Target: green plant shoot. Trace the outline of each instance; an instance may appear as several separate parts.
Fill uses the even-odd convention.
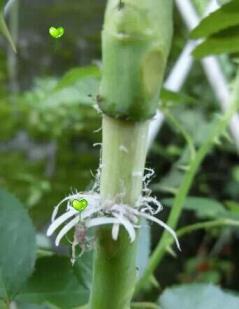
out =
[[[57,39],[62,37],[64,34],[64,28],[62,27],[57,27],[57,28],[52,26],[52,27],[49,28],[49,33],[52,37]]]
[[[82,199],[80,200],[74,199],[72,202],[72,207],[76,210],[80,212],[86,209],[88,205],[88,201],[86,199]]]

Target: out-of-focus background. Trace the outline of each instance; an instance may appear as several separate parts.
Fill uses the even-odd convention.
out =
[[[100,66],[101,52],[100,34],[105,4],[103,0],[21,0],[7,17],[9,26],[17,41],[17,55],[13,53],[2,36],[0,42],[0,188],[13,193],[27,208],[39,233],[44,233],[54,205],[70,192],[75,190],[84,191],[92,185],[99,161],[100,149],[96,144],[101,141],[100,116],[92,106],[98,86],[98,75],[94,73],[95,67]],[[232,228],[214,229],[207,233],[198,231],[182,239],[183,255],[177,260],[170,256],[163,261],[157,277],[162,287],[176,282],[208,282],[219,283],[227,288],[238,289],[239,232]],[[217,145],[204,162],[194,182],[190,197],[204,197],[204,210],[198,211],[195,206],[199,201],[195,198],[187,201],[190,205],[181,218],[180,225],[193,223],[199,218],[212,218],[215,214],[210,210],[215,206],[215,213],[222,205],[238,216],[239,210],[239,166],[238,155],[233,143],[225,139],[222,144]],[[209,85],[199,61],[195,61],[189,76],[182,90],[185,102],[176,106],[173,111],[183,127],[192,134],[195,143],[198,147],[207,135],[209,122],[213,113],[219,111],[218,102]],[[172,196],[172,188],[176,188],[181,182],[183,171],[175,167],[175,163],[186,155],[184,139],[171,124],[165,121],[150,151],[146,166],[155,169],[155,176],[152,181],[151,186],[157,196],[166,204]],[[168,75],[188,38],[188,32],[178,12],[175,8],[175,33],[167,71]],[[64,83],[64,78],[69,70],[80,66],[91,66],[85,69],[90,78],[79,83],[71,83],[69,77]],[[234,74],[236,66],[228,55],[220,55],[219,60],[225,76],[229,81]],[[48,35],[49,26],[64,26],[65,35],[57,41]],[[158,241],[158,228],[152,227],[152,248]],[[195,3],[199,13],[208,1],[199,1]],[[62,80],[60,93],[52,94],[52,90]],[[167,218],[169,208],[165,207],[161,215],[163,219]]]
[[[1,140],[0,145],[1,167],[0,186],[16,194],[31,209],[37,224],[41,225],[48,218],[54,204],[73,189],[84,190],[93,179],[92,174],[98,166],[99,148],[92,145],[100,141],[100,133],[93,132],[100,127],[100,117],[92,107],[86,104],[78,104],[74,89],[65,95],[65,100],[60,97],[49,98],[48,94],[54,87],[60,77],[72,68],[94,64],[101,59],[100,42],[100,33],[105,5],[105,1],[33,1],[20,1],[18,7],[17,46],[18,52],[16,56],[1,37],[1,77],[0,134]],[[64,26],[65,34],[62,39],[56,40],[51,37],[48,32],[50,26]],[[14,29],[14,14],[13,9],[8,18]]]

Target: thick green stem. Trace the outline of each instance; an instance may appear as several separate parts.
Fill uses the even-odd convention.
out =
[[[102,34],[102,52],[103,58],[102,79],[98,99],[98,105],[105,115],[103,119],[103,136],[101,176],[100,192],[105,207],[120,203],[126,204],[134,207],[136,202],[141,195],[147,146],[148,128],[148,120],[155,114],[166,63],[170,47],[172,34],[172,0],[108,0]],[[131,244],[128,235],[121,226],[118,241],[112,240],[111,228],[100,228],[97,233],[97,244],[94,263],[93,282],[90,304],[90,309],[129,309],[135,285],[136,242]]]
[[[144,169],[146,154],[148,130],[148,122],[134,123],[120,121],[104,116],[103,121],[102,173],[101,176],[101,195],[106,204],[112,204],[121,202],[129,205],[134,206],[141,193],[142,187],[142,178]],[[93,282],[90,304],[90,309],[129,309],[134,289],[136,277],[135,276],[136,242],[130,243],[128,235],[121,226],[121,229],[118,241],[113,241],[111,233],[111,228],[102,228],[97,231],[97,246],[95,254]]]
[[[103,73],[98,103],[104,113],[115,118],[138,121],[149,119],[155,114],[157,107],[161,85],[163,80],[164,72],[171,44],[172,32],[172,0],[123,0],[121,4],[119,0],[109,0],[107,6],[102,36]]]
[[[139,123],[120,121],[104,116],[103,121],[103,137],[102,160],[101,189],[101,194],[104,199],[112,199],[115,201],[121,199],[128,204],[133,205],[141,193],[142,185],[142,178],[144,170],[147,146],[148,129],[149,121]]]

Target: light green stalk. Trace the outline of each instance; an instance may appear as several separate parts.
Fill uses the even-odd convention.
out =
[[[15,94],[17,93],[19,89],[17,77],[17,67],[18,65],[17,60],[17,56],[13,49],[12,49],[11,45],[8,46],[7,61],[9,80],[9,84],[11,92]],[[12,38],[16,45],[17,45],[18,38],[19,18],[19,0],[15,0],[9,12],[9,29],[12,36]]]
[[[126,123],[123,121],[118,121],[105,116],[103,120],[103,144],[102,161],[101,192],[102,198],[107,201],[112,201],[112,204],[120,201],[133,207],[141,193],[142,185],[142,177],[145,163],[148,126],[148,122],[136,123]],[[133,294],[135,283],[135,273],[136,243],[130,243],[128,236],[121,226],[121,233],[118,241],[113,240],[111,234],[111,228],[103,228],[98,231],[98,240],[95,257],[93,285],[91,297],[91,308],[96,309],[100,308],[103,309],[126,309],[130,308],[130,302]]]
[[[172,0],[108,0],[104,26],[102,34],[103,64],[103,74],[98,99],[98,103],[104,114],[103,121],[103,133],[101,177],[100,189],[102,198],[106,205],[122,202],[133,207],[141,194],[144,169],[146,156],[149,119],[155,114],[172,35]],[[111,227],[107,228],[100,228],[97,233],[97,244],[94,261],[93,283],[90,301],[90,309],[129,309],[135,285],[136,277],[135,278],[136,243],[130,243],[129,238],[123,227],[120,228],[120,235],[117,241],[112,240]]]

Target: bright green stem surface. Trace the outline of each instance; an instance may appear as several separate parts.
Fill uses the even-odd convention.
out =
[[[102,34],[103,73],[98,100],[98,104],[104,113],[115,118],[138,121],[149,119],[155,114],[158,105],[159,95],[167,59],[171,44],[172,32],[172,18],[173,0],[122,0],[121,6],[119,0],[109,0],[107,6]]]
[[[194,178],[203,160],[207,154],[211,149],[213,145],[219,138],[223,133],[227,127],[231,118],[238,109],[239,107],[239,71],[233,87],[231,102],[230,106],[228,110],[224,115],[220,115],[218,119],[212,125],[211,130],[202,145],[191,160],[188,170],[185,174],[184,178],[176,196],[174,202],[173,206],[168,219],[167,224],[171,227],[175,229],[176,227],[182,212],[185,200],[191,187]],[[140,280],[137,284],[135,293],[138,293],[147,283],[155,270],[166,253],[166,249],[171,243],[171,238],[168,233],[164,232],[161,238],[159,243],[153,253],[151,257],[147,267],[143,275]]]
[[[120,202],[133,206],[141,194],[142,186],[142,178],[144,170],[147,146],[148,126],[148,122],[136,123],[126,122],[117,120],[104,116],[103,121],[103,134],[101,185],[101,195],[106,205]],[[123,227],[120,228],[120,235],[117,241],[112,240],[111,228],[100,228],[97,232],[97,243],[94,260],[93,283],[90,302],[90,309],[129,309],[131,300],[134,290],[136,278],[136,271],[135,267],[136,255],[136,242],[130,243],[129,238]]]
[[[106,206],[123,203],[133,207],[141,194],[147,146],[148,130],[148,120],[155,114],[167,58],[170,47],[172,34],[172,0],[108,0],[102,34],[102,54],[103,58],[102,77],[98,98],[98,103],[105,116],[103,118],[103,138],[100,189],[102,199]],[[90,309],[129,309],[136,282],[136,242],[131,244],[125,229],[121,225],[118,241],[113,241],[111,233],[111,227],[100,228],[97,232],[97,243],[94,260],[93,283],[90,300]]]

